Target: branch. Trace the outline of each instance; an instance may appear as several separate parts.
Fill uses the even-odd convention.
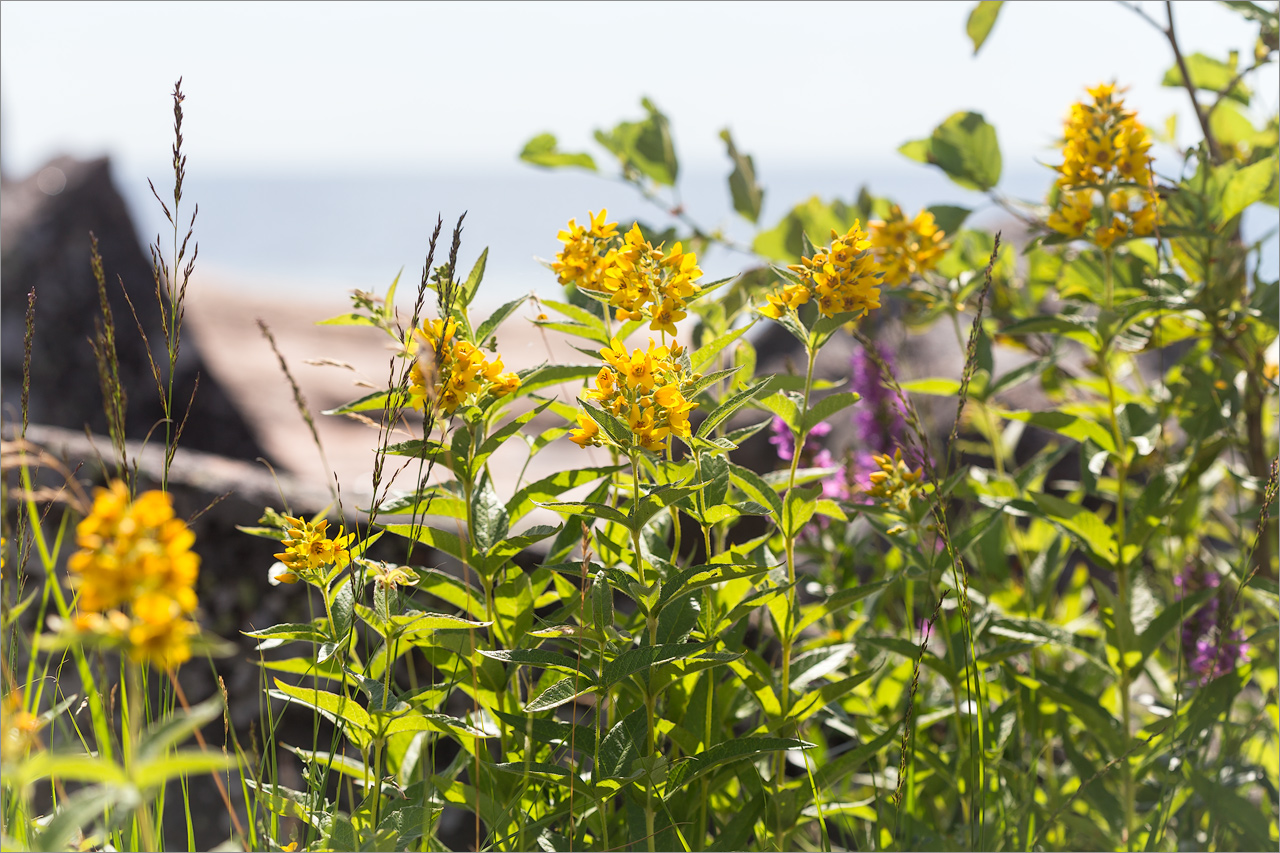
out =
[[[1164,31],[1174,53],[1175,59],[1182,76],[1184,86],[1188,93],[1210,153],[1211,160],[1215,163],[1221,162],[1220,151],[1208,123],[1208,116],[1202,108],[1196,96],[1196,91],[1176,38],[1171,0],[1166,0],[1165,4],[1168,21],[1168,27]]]

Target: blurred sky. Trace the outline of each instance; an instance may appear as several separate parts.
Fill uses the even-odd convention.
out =
[[[1172,56],[1162,35],[1116,2],[1008,2],[983,52],[975,59],[963,28],[973,2],[913,3],[158,3],[5,1],[0,8],[0,159],[8,175],[23,176],[55,153],[112,154],[124,169],[163,176],[171,134],[167,95],[180,75],[187,95],[186,143],[192,169],[231,173],[348,174],[512,170],[523,143],[537,132],[553,130],[567,149],[593,148],[591,129],[640,115],[639,98],[648,94],[672,119],[679,153],[689,166],[725,163],[718,130],[731,126],[740,148],[768,166],[895,159],[898,144],[927,134],[939,121],[960,108],[982,111],[997,128],[1007,164],[1041,156],[1059,130],[1066,107],[1087,85],[1113,78],[1132,86],[1128,101],[1152,127],[1176,110],[1188,139],[1193,123],[1183,92],[1158,86]],[[1251,27],[1218,3],[1180,1],[1173,6],[1183,49],[1221,55],[1227,46],[1251,54]],[[1266,113],[1276,109],[1277,78],[1268,74],[1258,103]],[[1139,3],[1159,19],[1164,3]]]

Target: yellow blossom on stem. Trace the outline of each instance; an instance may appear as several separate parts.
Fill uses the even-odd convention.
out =
[[[500,397],[514,393],[521,386],[518,374],[503,371],[502,359],[498,355],[491,363],[475,344],[457,337],[457,324],[451,317],[447,322],[439,319],[424,321],[406,347],[415,360],[410,372],[409,405],[416,410],[423,410],[429,401],[433,401],[444,414],[451,414],[462,405],[485,394]]]
[[[132,500],[124,483],[116,480],[108,489],[97,489],[91,513],[76,526],[79,549],[67,562],[78,597],[76,626],[123,646],[131,658],[169,670],[190,658],[189,639],[199,631],[189,617],[198,604],[193,587],[198,575],[199,557],[190,550],[196,538],[183,521],[174,517],[170,495],[159,491],[149,491]]]
[[[784,286],[781,292],[766,296],[767,303],[758,310],[766,316],[778,319],[785,313],[812,299],[816,301],[823,316],[830,317],[851,312],[858,319],[880,306],[879,293],[880,280],[883,274],[871,251],[871,241],[856,220],[847,233],[842,236],[832,229],[830,245],[816,252],[812,258],[802,258],[802,263],[787,267],[801,279]]]
[[[899,206],[893,205],[888,220],[869,222],[871,250],[884,271],[883,283],[887,286],[899,286],[905,284],[914,276],[920,275],[936,265],[951,244],[944,242],[945,233],[938,228],[932,212],[922,211],[911,221],[906,219]]]
[[[314,577],[320,569],[331,566],[345,569],[351,558],[349,548],[355,537],[355,533],[345,534],[341,526],[336,537],[328,538],[328,521],[324,519],[312,523],[299,518],[285,516],[290,525],[283,541],[285,551],[274,556],[297,577],[305,578]],[[294,582],[280,577],[281,582]]]
[[[872,485],[866,492],[868,496],[876,499],[886,508],[906,513],[910,508],[910,501],[923,494],[923,469],[910,470],[903,460],[901,449],[896,449],[892,457],[885,455],[872,456],[879,470],[871,472],[868,477]]]
[[[702,291],[696,281],[703,276],[694,253],[685,251],[678,241],[668,252],[647,242],[637,224],[620,236],[614,223],[605,223],[603,210],[600,215],[591,214],[592,228],[584,228],[571,219],[568,228],[557,235],[564,246],[552,266],[561,284],[574,286],[607,302],[619,321],[648,320],[651,330],[675,336],[675,322],[685,318],[687,302]]]
[[[680,359],[684,351],[676,347],[659,346],[651,338],[647,349],[637,348],[630,350],[616,338],[600,352],[604,363],[595,377],[594,388],[583,389],[581,399],[599,402],[603,409],[621,420],[632,433],[635,447],[655,451],[663,448],[672,434],[688,439],[691,435],[689,414],[697,405],[686,398],[699,375],[688,373],[687,362]],[[604,443],[597,422],[586,412],[577,412],[578,428],[571,433],[570,439],[583,448]]]
[[[1159,197],[1151,191],[1152,179],[1149,135],[1132,110],[1127,110],[1114,83],[1087,88],[1091,101],[1073,104],[1064,125],[1063,162],[1056,167],[1059,193],[1056,207],[1047,220],[1048,227],[1070,237],[1090,237],[1100,248],[1107,249],[1126,236],[1149,236],[1158,224],[1161,214]],[[1098,198],[1097,189],[1104,190],[1108,216],[1102,216],[1092,235],[1087,234]]]

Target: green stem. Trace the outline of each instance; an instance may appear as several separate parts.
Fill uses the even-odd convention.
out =
[[[1116,575],[1117,581],[1117,603],[1120,611],[1116,616],[1116,638],[1119,657],[1122,723],[1126,745],[1132,735],[1131,678],[1128,660],[1128,634],[1130,623],[1130,581],[1125,553],[1126,522],[1125,517],[1126,489],[1128,469],[1126,444],[1117,419],[1117,396],[1109,341],[1104,346],[1100,359],[1108,394],[1108,414],[1113,440],[1116,446],[1116,470],[1117,484],[1115,526],[1117,549]],[[1122,833],[1126,851],[1133,851],[1133,832],[1135,825],[1135,788],[1132,765],[1128,758],[1122,758],[1123,801],[1125,821]],[[1113,251],[1109,248],[1103,252],[1106,308],[1109,312],[1112,308],[1113,292]],[[1105,216],[1110,217],[1109,203],[1104,202]]]

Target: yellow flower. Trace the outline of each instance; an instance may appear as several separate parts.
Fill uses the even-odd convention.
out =
[[[685,317],[686,302],[701,291],[696,282],[702,275],[695,253],[686,253],[678,241],[668,252],[647,242],[637,223],[622,235],[618,235],[614,223],[605,225],[603,211],[599,217],[591,214],[592,228],[584,228],[571,219],[568,228],[557,236],[565,246],[552,266],[561,283],[606,296],[619,321],[649,320],[651,330],[675,335],[675,322]]]
[[[124,483],[115,480],[108,489],[98,489],[91,512],[77,527],[77,543],[81,548],[67,561],[77,593],[78,625],[124,645],[130,657],[168,670],[190,658],[189,639],[198,629],[187,617],[198,607],[194,587],[199,568],[199,557],[189,550],[196,539],[184,522],[174,517],[169,494],[150,490],[132,501]]]
[[[589,446],[599,444],[597,437],[599,433],[599,427],[595,420],[585,412],[579,411],[577,416],[579,428],[570,433],[570,439],[584,449]]]
[[[891,287],[905,284],[914,276],[919,275],[934,267],[951,244],[943,242],[945,233],[938,228],[932,213],[922,210],[912,221],[907,221],[900,208],[894,204],[888,220],[870,222],[870,242],[873,253],[884,270],[884,284]],[[850,247],[842,245],[840,258],[849,258]]]
[[[0,716],[4,717],[0,725],[0,758],[5,764],[22,759],[32,747],[39,747],[38,731],[42,726],[39,718],[25,710],[22,693],[15,689],[5,695],[0,707]]]
[[[446,414],[451,414],[468,400],[486,393],[498,397],[513,393],[520,388],[519,376],[510,372],[504,372],[500,355],[491,362],[487,360],[483,351],[470,341],[455,338],[457,329],[455,321],[451,318],[446,322],[439,320],[425,320],[407,347],[411,355],[416,355],[410,374],[409,403],[412,408],[422,411],[431,400]]]
[[[1087,89],[1092,101],[1073,104],[1064,126],[1063,162],[1057,166],[1058,205],[1046,221],[1050,228],[1072,237],[1086,237],[1096,198],[1093,187],[1107,188],[1107,206],[1119,219],[1105,217],[1090,238],[1104,250],[1126,235],[1145,236],[1152,234],[1161,217],[1159,199],[1149,188],[1152,182],[1149,134],[1133,111],[1125,109],[1116,84],[1109,83]]]
[[[315,579],[318,571],[329,566],[344,568],[349,564],[351,557],[349,548],[355,538],[355,534],[344,534],[343,528],[339,526],[338,535],[332,538],[327,537],[329,521],[323,519],[316,522],[309,522],[299,518],[285,516],[290,525],[283,542],[286,551],[274,555],[284,566],[303,579]],[[280,577],[281,582],[293,582]]]
[[[873,486],[865,491],[868,496],[879,500],[882,506],[902,512],[908,512],[911,500],[923,494],[923,469],[910,470],[903,460],[901,449],[897,449],[892,457],[885,455],[872,456],[879,469],[870,473],[868,478]]]
[[[883,274],[870,250],[871,242],[857,221],[843,236],[832,230],[831,244],[798,264],[788,267],[802,279],[801,284],[792,283],[784,286],[781,292],[766,296],[767,303],[759,309],[762,314],[776,319],[814,297],[823,316],[830,317],[844,313],[854,313],[856,319],[879,307],[879,283]]]

